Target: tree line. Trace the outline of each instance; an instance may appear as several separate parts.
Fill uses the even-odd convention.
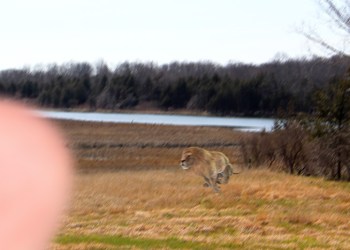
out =
[[[252,134],[244,138],[241,142],[241,150],[244,161],[248,167],[257,167],[266,166],[270,168],[282,170],[291,174],[321,176],[334,180],[345,180],[350,181],[350,70],[343,78],[333,81],[323,89],[319,90],[315,93],[312,104],[313,113],[300,113],[296,115],[288,114],[276,123],[273,132],[269,133]]]
[[[240,143],[243,159],[247,167],[257,167],[264,166],[285,171],[291,174],[324,176],[336,180],[350,179],[350,56],[335,56],[330,58],[315,58],[308,60],[293,60],[275,61],[260,65],[238,64],[219,65],[207,62],[193,63],[181,63],[177,62],[161,65],[150,63],[123,63],[112,69],[102,62],[94,66],[87,63],[73,63],[61,65],[52,65],[34,70],[24,69],[0,70],[0,94],[35,103],[43,107],[58,108],[81,108],[93,110],[100,109],[116,110],[127,109],[148,109],[204,111],[214,114],[226,115],[273,116],[281,117],[272,133],[260,133],[247,134]]]
[[[93,110],[100,109],[118,110],[123,109],[152,109],[202,111],[220,115],[277,116],[281,111],[292,110],[296,112],[312,112],[312,99],[316,92],[327,87],[333,81],[343,76],[348,68],[350,62],[350,58],[345,56],[335,56],[331,58],[315,58],[307,60],[299,60],[293,59],[281,61],[274,61],[260,65],[233,63],[224,66],[208,62],[188,63],[175,62],[162,65],[151,63],[123,63],[112,69],[102,62],[95,65],[87,63],[69,63],[62,65],[51,65],[38,69],[12,69],[0,71],[0,94],[26,100],[44,107],[59,108],[84,108]]]

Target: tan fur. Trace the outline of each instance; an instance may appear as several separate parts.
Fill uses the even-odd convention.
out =
[[[212,187],[215,192],[219,192],[220,188],[219,188],[218,184],[226,184],[233,173],[233,168],[228,159],[227,156],[220,152],[214,151],[209,151],[202,148],[196,147],[190,147],[183,150],[181,160],[180,166],[185,170],[189,170],[203,177],[205,181],[204,186],[208,187]]]

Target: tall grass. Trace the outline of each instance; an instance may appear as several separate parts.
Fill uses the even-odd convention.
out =
[[[232,176],[228,185],[222,185],[222,192],[216,195],[209,189],[202,187],[202,178],[179,169],[178,163],[182,147],[153,146],[141,147],[135,145],[136,141],[152,143],[166,142],[166,134],[177,143],[209,143],[214,136],[218,142],[233,144],[245,135],[228,129],[183,127],[134,125],[129,128],[133,132],[130,138],[124,135],[128,129],[122,125],[105,124],[100,126],[95,124],[74,122],[63,122],[62,124],[71,140],[70,144],[77,156],[79,169],[91,169],[76,175],[75,191],[70,212],[65,219],[64,224],[57,239],[53,244],[52,249],[139,249],[150,248],[171,249],[175,248],[188,249],[350,249],[350,183],[333,182],[314,177],[294,176],[265,169],[252,170],[242,170],[240,174]],[[239,148],[234,146],[215,146],[209,148],[224,151],[235,165],[240,165]],[[123,147],[107,146],[118,139],[112,135],[119,133]],[[81,141],[88,145],[103,143],[102,147],[82,147]],[[177,138],[173,134],[180,130],[182,138]]]
[[[110,237],[118,235],[123,237],[166,240],[170,237],[185,241],[193,241],[199,244],[210,244],[222,246],[226,244],[239,245],[242,249],[261,248],[266,246],[284,249],[316,246],[348,248],[350,247],[349,235],[350,204],[349,185],[338,186],[317,178],[298,177],[280,173],[275,173],[265,170],[255,170],[245,171],[231,180],[226,186],[222,186],[222,193],[218,195],[202,187],[200,178],[179,170],[152,170],[148,171],[119,171],[121,172],[86,174],[77,176],[76,191],[71,211],[61,232],[62,237],[68,236],[87,237],[94,235]],[[80,240],[79,244],[86,244]]]

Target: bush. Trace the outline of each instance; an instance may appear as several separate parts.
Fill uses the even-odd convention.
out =
[[[248,168],[256,167],[265,166],[271,167],[277,158],[277,152],[274,138],[274,134],[263,132],[257,134],[250,134],[246,136],[242,139],[240,143],[241,147],[241,153],[243,161]]]
[[[248,167],[256,167],[265,166],[271,168],[279,168],[291,174],[306,175],[310,175],[309,156],[309,149],[310,147],[307,134],[295,121],[290,123],[287,123],[285,127],[277,129],[270,133],[263,132],[258,134],[252,134],[248,136],[241,141],[241,153],[243,160]],[[280,164],[273,164],[278,162]]]

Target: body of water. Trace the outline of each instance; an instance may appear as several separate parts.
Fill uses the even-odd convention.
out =
[[[159,114],[117,113],[80,112],[49,111],[39,111],[39,114],[45,117],[59,119],[61,119],[101,122],[124,123],[156,124],[169,125],[201,126],[233,127],[240,130],[251,131],[262,131],[264,128],[267,132],[271,130],[274,124],[275,119],[263,118],[251,118],[229,117],[198,116],[188,115],[179,115]]]

